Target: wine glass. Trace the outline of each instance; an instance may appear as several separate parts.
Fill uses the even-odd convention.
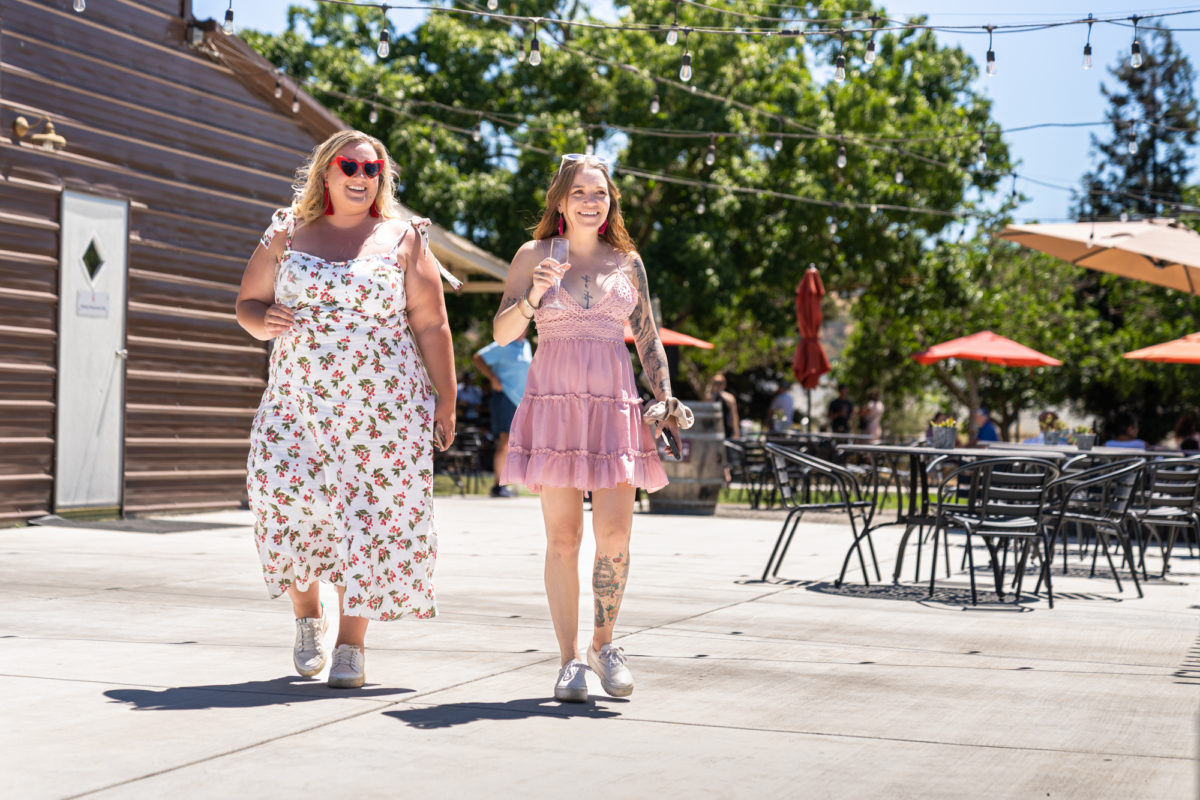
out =
[[[550,239],[549,258],[558,265],[568,263],[569,257],[569,240],[564,237],[555,237]],[[562,303],[561,296],[563,291],[561,277],[556,277],[554,281],[554,294],[552,298],[541,303],[540,308],[563,309],[567,307]]]

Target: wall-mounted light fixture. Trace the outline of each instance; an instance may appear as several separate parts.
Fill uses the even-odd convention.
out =
[[[48,150],[61,150],[66,146],[67,140],[62,136],[56,133],[53,123],[45,115],[31,125],[24,116],[19,116],[13,121],[12,129],[16,139],[20,141],[28,137],[30,143]],[[45,123],[42,133],[29,134],[29,132],[44,122]]]

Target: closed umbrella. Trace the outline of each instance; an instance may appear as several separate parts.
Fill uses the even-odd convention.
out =
[[[1167,363],[1179,363],[1200,364],[1200,331],[1171,341],[1143,348],[1124,354],[1124,358]]]
[[[982,332],[944,342],[913,355],[913,359],[923,364],[930,364],[947,359],[963,359],[1010,367],[1061,366],[1061,361],[1012,340],[989,331]],[[968,395],[971,411],[978,407],[978,375],[968,372]]]
[[[819,273],[815,267],[809,266],[797,287],[795,303],[798,330],[800,335],[793,361],[793,372],[796,379],[806,391],[808,427],[811,431],[811,390],[818,385],[820,377],[831,370],[831,366],[819,338],[822,321],[821,300],[825,292]]]
[[[1057,257],[1077,265],[1190,293],[1200,295],[1200,234],[1170,219],[1151,220],[1014,225],[1007,226],[999,235],[1004,238]]]

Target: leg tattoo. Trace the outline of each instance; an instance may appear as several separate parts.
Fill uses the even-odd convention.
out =
[[[593,586],[595,613],[595,627],[602,628],[615,622],[620,605],[628,573],[628,560],[622,552],[614,556],[598,555],[594,566],[593,577]]]

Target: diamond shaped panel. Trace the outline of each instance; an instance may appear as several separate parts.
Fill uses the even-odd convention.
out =
[[[94,280],[97,274],[104,262],[100,254],[95,240],[93,238],[83,256],[83,261],[90,278]]]

